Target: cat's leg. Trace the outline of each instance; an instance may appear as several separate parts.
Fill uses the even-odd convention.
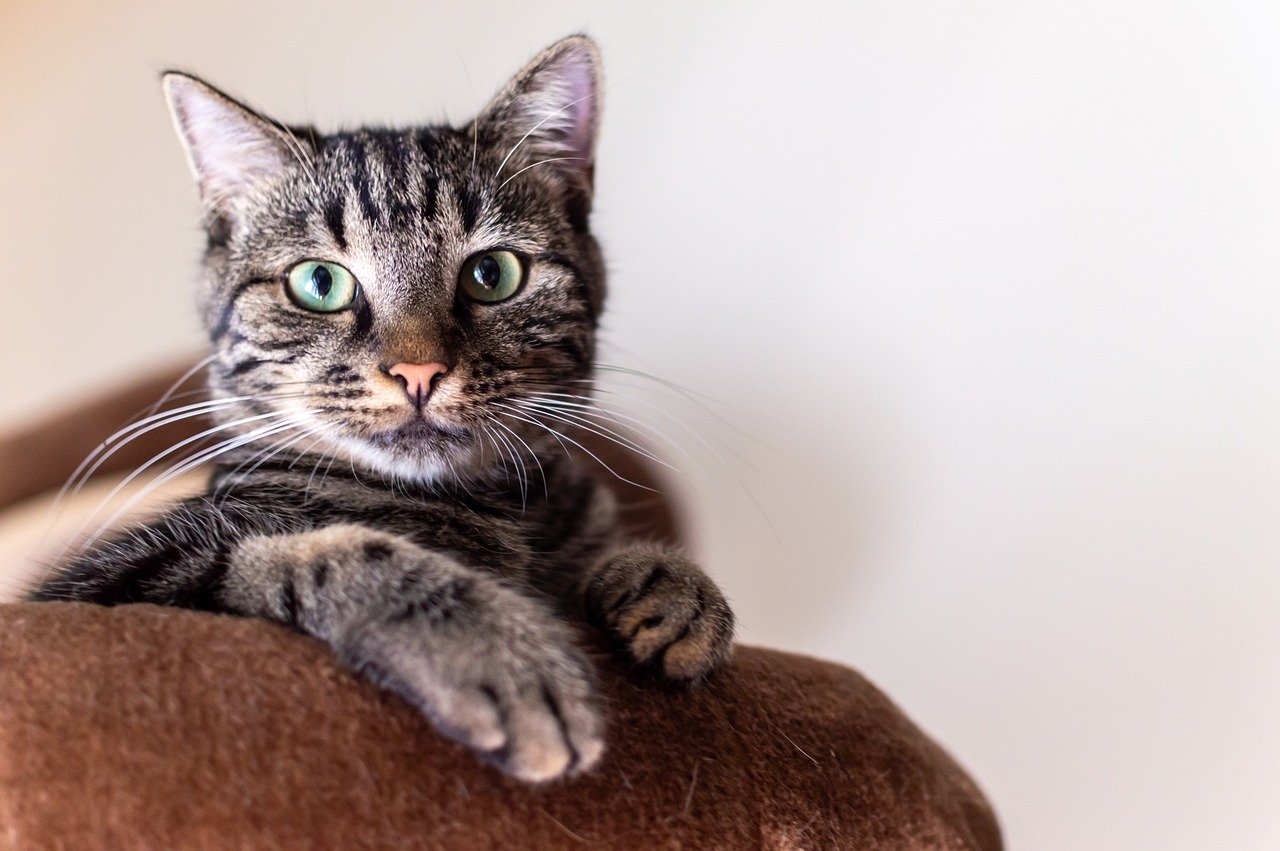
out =
[[[467,745],[510,774],[533,782],[590,769],[603,752],[602,726],[593,695],[590,670],[569,629],[537,601],[502,584],[496,577],[463,566],[448,556],[425,549],[401,537],[356,525],[340,525],[297,534],[251,537],[239,542],[229,555],[228,574],[219,594],[230,610],[284,621],[331,644],[345,663],[415,704],[447,735]]]
[[[78,601],[110,606],[134,603],[146,603],[204,610],[220,610],[217,594],[226,574],[228,554],[235,541],[249,534],[280,534],[306,527],[286,511],[268,512],[233,499],[216,506],[204,497],[191,497],[176,504],[162,514],[146,522],[132,525],[90,545],[42,578],[27,596],[31,601]]]
[[[106,605],[143,602],[266,617],[288,623],[331,644],[348,664],[398,692],[427,713],[443,731],[466,743],[515,776],[538,781],[591,767],[602,753],[602,727],[593,697],[590,670],[567,627],[535,600],[504,585],[493,575],[476,571],[402,538],[354,524],[309,531],[286,512],[264,512],[232,500],[217,508],[201,497],[183,501],[153,521],[133,527],[79,555],[44,580],[27,598],[33,600],[91,602]]]
[[[655,669],[671,680],[697,681],[727,660],[731,654],[734,623],[733,613],[715,583],[695,564],[673,548],[648,544],[633,544],[613,551],[584,576],[579,586],[588,619],[611,634],[635,663]]]

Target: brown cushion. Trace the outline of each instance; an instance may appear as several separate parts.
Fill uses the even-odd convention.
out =
[[[76,604],[0,605],[0,838],[11,847],[181,847],[648,848],[1000,848],[997,824],[981,793],[959,767],[862,676],[841,666],[780,652],[742,647],[730,667],[697,689],[676,690],[645,682],[598,656],[611,724],[608,756],[594,774],[535,789],[505,778],[439,736],[411,707],[340,668],[321,644],[272,623],[145,606],[108,609]]]

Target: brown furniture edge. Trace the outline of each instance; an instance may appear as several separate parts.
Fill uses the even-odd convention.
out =
[[[142,605],[106,608],[80,604],[40,603],[0,606],[0,848],[226,848],[617,849],[935,849],[998,851],[1002,840],[992,808],[967,773],[864,677],[843,666],[782,652],[741,646],[728,666],[695,689],[670,689],[648,682],[597,648],[599,689],[609,709],[609,749],[596,771],[538,788],[510,780],[443,738],[411,706],[345,670],[324,645],[271,622]]]

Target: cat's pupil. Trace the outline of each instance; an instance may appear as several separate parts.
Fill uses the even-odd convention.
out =
[[[481,259],[474,269],[475,280],[482,286],[488,289],[496,288],[501,277],[501,267],[499,263],[493,256],[489,255]]]
[[[312,275],[312,284],[314,288],[315,295],[320,298],[326,298],[333,286],[333,282],[332,275],[326,267],[322,266],[316,266]]]

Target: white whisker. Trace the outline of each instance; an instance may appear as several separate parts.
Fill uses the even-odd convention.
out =
[[[93,546],[108,529],[138,503],[176,477],[196,468],[216,457],[253,441],[292,427],[292,422],[281,423],[273,422],[253,430],[246,434],[227,439],[171,466],[164,473],[150,481],[143,489],[109,517],[80,546],[80,550],[86,550]],[[86,518],[85,525],[121,490],[127,480],[116,487],[108,497]],[[145,465],[129,476],[130,481],[146,469]]]
[[[647,450],[626,436],[605,426],[594,424],[590,421],[571,412],[560,410],[526,400],[516,400],[516,404],[528,412],[539,412],[567,425],[575,426],[635,453],[678,474],[684,475],[678,469]]]
[[[620,474],[593,452],[579,442],[535,418],[527,417],[517,413],[509,413],[508,415],[543,429],[555,437],[557,441],[566,440],[583,451],[619,480],[647,491],[657,492],[655,489],[634,481]],[[495,403],[496,406],[505,408],[510,412],[520,410],[502,403]],[[567,454],[568,450],[561,444]]]
[[[703,466],[701,460],[678,441],[651,423],[638,417],[608,408],[591,398],[574,394],[552,393],[533,393],[528,398],[540,400],[554,407],[565,407],[578,411],[580,416],[589,416],[610,422],[622,429],[639,431],[643,436],[655,439],[676,451],[694,463]],[[718,451],[695,430],[659,406],[654,406],[662,414],[697,440],[706,449],[714,454]],[[546,399],[547,395],[565,397],[561,399]],[[633,400],[642,403],[646,400]]]
[[[187,419],[206,415],[235,405],[243,401],[256,400],[261,397],[244,396],[204,401],[159,413],[125,427],[103,441],[76,469],[60,491],[53,507],[55,511],[69,491],[78,492],[103,464],[128,443],[156,429]],[[112,447],[117,441],[121,443]]]
[[[495,172],[493,179],[500,177],[502,171],[506,164],[524,142],[548,121],[574,106],[596,95],[592,92],[566,104],[548,114],[536,124],[519,139],[503,159]]]
[[[499,190],[525,172],[537,166],[557,161],[582,160],[586,158],[580,157],[569,156],[565,157],[557,157],[547,158],[531,164],[522,168],[504,181],[498,186]]]
[[[189,445],[216,433],[266,419],[276,419],[290,415],[285,412],[272,412],[236,420],[225,424],[217,425],[187,438],[159,453],[135,469],[112,489],[100,504],[99,508],[89,515],[88,519],[92,519],[100,508],[111,501],[118,493],[160,460]]]
[[[320,429],[314,426],[297,435],[288,435],[276,441],[264,449],[252,455],[229,473],[224,475],[220,484],[212,496],[217,506],[220,493],[223,502],[232,489],[228,486],[233,478],[239,476],[241,481],[245,480],[264,464],[276,455],[315,433]],[[294,428],[302,428],[306,423],[302,421],[295,421]],[[248,470],[244,470],[245,466],[251,464]]]
[[[534,461],[538,468],[543,487],[544,495],[544,499],[549,500],[549,496],[548,485],[545,471],[537,454],[529,445],[515,430],[503,423],[498,421],[494,421],[495,425],[501,428],[522,445]]]
[[[509,477],[507,461],[508,453],[516,470],[516,476],[521,495],[521,511],[525,510],[527,506],[527,470],[522,459],[520,459],[514,446],[505,435],[495,431],[488,426],[484,426],[484,432],[493,442],[501,457],[505,474]],[[498,443],[499,439],[505,450],[500,449]]]
[[[202,359],[185,372],[165,392],[148,410],[146,415],[149,416],[156,413],[165,402],[169,400],[179,387],[201,370],[205,368],[215,360],[217,356],[216,352]]]
[[[312,186],[313,191],[319,192],[319,186],[318,175],[312,159],[294,133],[287,126],[268,121],[267,124],[273,132],[277,135],[298,161]]]

